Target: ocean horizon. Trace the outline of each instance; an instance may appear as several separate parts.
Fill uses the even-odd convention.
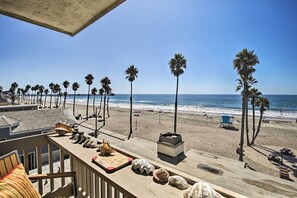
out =
[[[178,94],[178,111],[183,112],[201,113],[210,114],[221,114],[223,113],[235,115],[241,115],[241,96],[238,94]],[[270,108],[264,112],[264,117],[283,119],[297,119],[297,95],[264,95],[262,96],[267,97],[270,102]],[[174,111],[175,94],[133,94],[133,109],[161,111]],[[111,107],[130,108],[130,94],[117,94],[110,97],[109,103]],[[87,94],[80,94],[76,96],[76,104],[86,105],[87,99]],[[68,95],[67,99],[67,103],[73,103],[73,95]],[[96,106],[100,105],[100,96],[96,95]],[[260,116],[259,108],[256,106],[256,116]],[[90,94],[90,106],[93,102],[93,96]],[[249,103],[250,114],[252,114],[250,101]]]

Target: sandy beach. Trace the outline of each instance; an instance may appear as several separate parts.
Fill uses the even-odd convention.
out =
[[[178,113],[177,133],[182,134],[182,137],[185,142],[185,150],[192,148],[199,150],[234,159],[238,159],[238,155],[235,150],[239,146],[240,130],[240,116],[234,116],[234,127],[239,130],[230,130],[220,127],[220,115],[191,114],[193,113]],[[286,120],[277,120],[273,119],[268,122],[262,123],[261,131],[255,142],[257,146],[266,146],[263,148],[258,148],[257,150],[271,147],[271,152],[280,150],[272,150],[272,148],[281,148],[286,147],[292,149],[296,154],[297,150],[297,122]],[[132,137],[136,137],[155,142],[158,140],[160,133],[172,132],[173,128],[173,112],[165,112],[161,113],[150,110],[141,110],[138,116],[133,115],[133,132]],[[119,108],[110,108],[110,117],[106,119],[105,129],[124,135],[128,137],[129,131],[129,109]],[[251,168],[261,172],[277,176],[279,172],[276,166],[267,159],[266,155],[262,154],[251,148],[245,147],[246,153],[244,160]],[[76,112],[85,118],[86,109],[86,105],[76,105]],[[96,120],[91,117],[88,121],[80,120],[94,126]],[[252,132],[252,120],[250,117],[250,135]],[[94,113],[92,107],[88,107],[90,114]],[[98,127],[102,126],[103,122],[98,122]],[[72,109],[72,105],[68,103],[67,107]],[[296,172],[292,171],[295,176],[294,180],[296,180]],[[258,124],[258,119],[256,119],[256,127]],[[294,162],[290,165],[294,167]]]

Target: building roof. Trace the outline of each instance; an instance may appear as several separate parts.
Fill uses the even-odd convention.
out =
[[[8,127],[17,125],[21,122],[19,120],[3,115],[1,115],[0,118],[0,128],[4,127]]]
[[[59,0],[51,1],[29,0],[18,1],[0,0],[0,13],[4,15],[19,19],[25,21],[73,36],[94,22],[125,1],[126,0],[75,0],[67,1]]]
[[[20,122],[18,126],[12,129],[11,133],[17,133],[30,131],[41,130],[47,130],[52,128],[57,122],[76,123],[75,119],[70,110],[66,109],[51,109],[49,110],[39,110],[23,111],[1,112],[0,113],[0,117],[3,118],[9,118],[12,120],[16,120]],[[3,121],[3,120],[4,119],[0,120],[0,126]]]

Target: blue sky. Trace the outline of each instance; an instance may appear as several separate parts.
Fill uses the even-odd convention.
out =
[[[92,86],[99,88],[101,77],[108,76],[111,80],[114,93],[129,93],[130,84],[125,78],[124,70],[133,63],[139,70],[138,78],[134,82],[133,93],[162,93],[166,94],[175,93],[176,78],[170,73],[168,63],[175,53],[182,53],[187,60],[187,68],[180,78],[179,92],[185,94],[234,94],[238,76],[232,65],[232,61],[237,53],[244,48],[255,51],[259,58],[260,64],[256,66],[257,71],[254,76],[259,82],[256,86],[264,94],[297,94],[297,0],[250,0],[246,1],[230,0],[161,0],[128,0],[114,10],[73,37],[1,15],[0,20],[0,84],[6,91],[15,80],[22,88],[28,84],[32,85],[41,84],[47,87],[50,82],[61,84],[65,79],[72,83],[76,81],[82,86],[77,93],[87,93],[87,86],[83,79],[89,72],[95,76],[95,80]]]

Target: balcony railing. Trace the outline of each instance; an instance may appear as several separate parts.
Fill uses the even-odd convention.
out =
[[[68,137],[57,137],[57,135],[53,133],[44,134],[9,140],[0,143],[0,156],[8,153],[13,150],[18,150],[19,154],[23,154],[24,158],[24,166],[27,173],[29,173],[29,153],[35,153],[36,168],[36,172],[40,174],[43,173],[43,166],[44,162],[48,162],[48,173],[54,173],[54,163],[59,163],[60,172],[64,172],[66,168],[68,170],[76,171],[77,177],[78,197],[106,197],[110,198],[127,197],[168,197],[183,197],[183,191],[170,187],[167,185],[160,185],[153,182],[151,177],[146,177],[135,174],[129,167],[121,169],[115,173],[109,174],[95,164],[91,162],[91,157],[97,154],[96,149],[84,150],[81,145],[77,145],[71,144]],[[43,194],[50,190],[51,191],[58,187],[54,179],[50,179],[47,185],[44,185],[42,181],[38,181],[37,187],[40,193]],[[227,197],[243,197],[236,193],[218,187],[217,191]],[[65,179],[60,179],[59,185],[65,185]],[[70,158],[70,163],[65,163],[65,156]],[[175,171],[167,167],[171,174]],[[58,146],[58,150],[53,149],[54,145]],[[136,156],[131,156],[131,152],[127,154],[134,158]],[[60,161],[55,162],[54,158]],[[48,153],[45,158],[45,153]],[[157,167],[159,165],[153,164]]]

